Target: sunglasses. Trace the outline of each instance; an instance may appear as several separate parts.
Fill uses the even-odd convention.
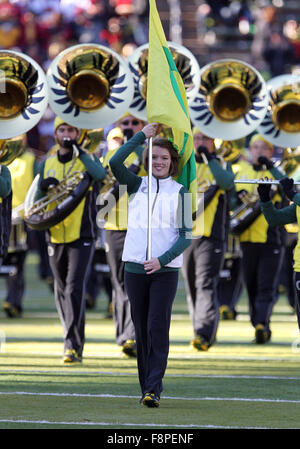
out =
[[[136,120],[128,121],[130,120],[126,120],[122,122],[121,121],[121,125],[127,126],[131,124],[132,125],[136,126],[137,125],[141,123],[137,120]]]

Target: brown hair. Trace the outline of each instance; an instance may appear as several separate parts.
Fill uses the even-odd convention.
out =
[[[180,157],[172,142],[166,138],[162,137],[155,137],[152,142],[152,146],[157,146],[162,148],[167,149],[171,157],[171,161],[169,173],[169,176],[174,177],[178,176],[178,171],[179,161]],[[149,149],[148,147],[144,150],[143,155],[143,163],[145,170],[148,170],[148,159]]]

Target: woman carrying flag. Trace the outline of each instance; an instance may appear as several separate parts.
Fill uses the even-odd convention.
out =
[[[142,393],[141,404],[150,407],[158,407],[160,403],[160,396],[163,389],[162,381],[166,368],[169,349],[169,333],[172,305],[177,291],[178,273],[182,263],[182,253],[191,243],[192,217],[190,196],[186,188],[171,178],[178,173],[179,154],[170,140],[157,136],[152,142],[152,189],[153,195],[150,203],[152,208],[152,256],[148,257],[148,226],[147,199],[150,176],[141,177],[129,171],[124,164],[127,157],[148,138],[156,136],[157,125],[152,123],[147,125],[117,151],[110,161],[111,170],[120,184],[126,185],[129,195],[128,224],[122,259],[125,263],[125,287],[130,301],[132,317],[136,334],[139,381]],[[143,154],[144,166],[148,172],[149,148]]]

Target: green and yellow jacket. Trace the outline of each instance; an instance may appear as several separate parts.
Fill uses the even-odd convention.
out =
[[[50,242],[55,244],[68,243],[72,242],[80,238],[89,239],[96,239],[96,217],[97,213],[96,202],[97,196],[99,192],[99,184],[106,175],[106,173],[101,163],[97,157],[84,153],[77,157],[72,168],[72,150],[62,157],[58,152],[41,163],[39,171],[40,175],[39,186],[42,179],[50,177],[54,177],[59,181],[63,180],[71,167],[71,172],[78,171],[84,172],[87,171],[92,178],[92,182],[87,194],[76,208],[62,221],[49,229],[50,238]],[[39,188],[34,199],[38,199],[45,195]]]
[[[283,243],[283,228],[273,228],[269,226],[263,214],[260,214],[256,219],[240,236],[240,242],[265,243],[280,245]],[[284,177],[284,174],[275,167],[269,170],[262,170],[260,166],[257,166],[245,161],[242,161],[236,174],[236,179],[240,178],[245,179],[260,179],[266,177],[270,179],[280,179]],[[249,193],[257,195],[257,201],[259,201],[257,190],[258,184],[237,184],[236,190],[245,190]],[[273,197],[272,201],[277,207],[281,207],[282,197],[278,190]]]
[[[229,209],[228,204],[228,197],[227,193],[234,188],[234,175],[230,164],[226,163],[224,164],[215,158],[214,158],[208,162],[208,164],[196,162],[198,194],[205,194],[205,191],[215,185],[216,187],[216,191],[212,199],[205,208],[202,213],[198,214],[193,227],[193,237],[198,238],[203,237],[211,237],[224,241],[226,238],[226,224],[228,220],[228,213]]]

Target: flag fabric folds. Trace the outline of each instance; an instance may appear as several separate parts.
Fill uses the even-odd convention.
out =
[[[174,146],[177,148],[180,155],[179,174],[175,180],[185,186],[192,195],[192,209],[195,213],[197,206],[197,199],[196,168],[194,152],[193,138],[191,128],[185,88],[167,43],[159,15],[157,9],[155,0],[150,0],[149,29],[148,77],[147,78],[147,117],[148,123],[156,122],[171,128],[173,137]]]

